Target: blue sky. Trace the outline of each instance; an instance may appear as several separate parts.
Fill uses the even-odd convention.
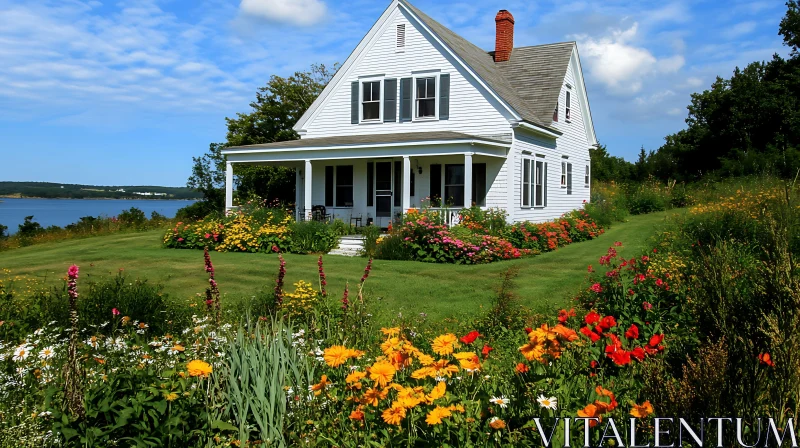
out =
[[[90,0],[0,0],[0,180],[63,182],[67,183],[184,185],[190,171],[191,157],[202,154],[211,142],[225,141],[225,117],[246,110],[256,91],[272,74],[287,75],[316,63],[343,62],[390,1],[276,0],[143,0],[102,1]],[[786,6],[779,0],[683,1],[636,1],[488,0],[476,1],[412,0],[419,8],[487,51],[494,46],[494,16],[498,9],[508,9],[516,18],[515,45],[522,46],[569,40],[578,41],[598,139],[614,154],[633,160],[641,147],[656,149],[666,135],[682,129],[691,92],[706,89],[717,75],[729,76],[734,67],[788,53],[776,32]]]

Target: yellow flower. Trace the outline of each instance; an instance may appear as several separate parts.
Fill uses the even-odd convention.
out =
[[[406,415],[406,410],[404,407],[397,405],[393,405],[393,406],[383,411],[382,416],[383,420],[388,424],[397,425],[399,426],[402,422]]]
[[[652,414],[654,410],[649,400],[640,405],[634,404],[636,403],[631,403],[632,409],[631,407],[630,415],[637,418],[644,418]]]
[[[359,382],[364,378],[366,377],[366,372],[359,371],[355,371],[351,373],[345,378],[345,382],[349,384]]]
[[[496,430],[502,429],[506,427],[506,423],[503,420],[496,417],[493,417],[489,422],[489,426],[492,428]]]
[[[384,335],[389,336],[396,336],[400,333],[400,328],[398,327],[393,327],[391,328],[381,328],[381,331]]]
[[[328,366],[333,367],[338,367],[343,364],[349,359],[351,352],[352,351],[343,346],[336,345],[325,349],[323,357]]]
[[[203,361],[199,360],[191,360],[187,365],[187,370],[190,376],[195,377],[208,377],[209,374],[212,373],[213,369],[211,365]]]
[[[433,340],[432,347],[433,351],[437,354],[442,355],[447,355],[452,353],[457,346],[458,339],[455,334],[450,333],[448,334],[440,335]]]
[[[433,401],[443,397],[446,392],[446,384],[443,380],[437,383],[437,384],[426,397],[429,403],[433,402]]]
[[[361,400],[362,404],[376,406],[378,405],[379,401],[385,399],[388,393],[388,390],[384,390],[382,391],[376,388],[369,388],[364,394]]]
[[[316,384],[311,386],[311,391],[313,391],[315,396],[319,396],[326,387],[331,384],[326,375],[323,374],[321,377],[320,382]]]
[[[451,416],[451,411],[447,408],[438,406],[427,414],[426,421],[427,425],[434,425],[442,423],[442,419]]]
[[[381,361],[374,364],[370,369],[370,379],[375,381],[376,386],[385,387],[389,383],[390,383],[393,377],[396,372],[396,368],[389,362],[385,361]]]
[[[176,400],[178,398],[178,394],[174,393],[175,392],[171,392],[169,393],[165,393],[164,396],[166,400],[171,402],[172,401]]]

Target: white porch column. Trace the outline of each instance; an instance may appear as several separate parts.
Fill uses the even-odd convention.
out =
[[[232,209],[233,204],[233,169],[232,162],[226,162],[226,172],[225,195],[225,210],[227,211]]]
[[[406,211],[410,209],[410,193],[411,171],[411,167],[410,160],[409,156],[403,156],[403,166],[402,197],[402,213],[406,213]]]
[[[304,187],[304,211],[306,218],[310,220],[311,216],[312,202],[312,165],[309,159],[305,160]]]
[[[465,153],[464,188],[464,206],[468,208],[472,206],[472,197],[471,193],[472,187],[472,171],[473,173],[472,159],[473,153]]]
[[[302,169],[298,166],[295,170],[296,177],[295,188],[296,192],[295,197],[295,205],[296,209],[294,218],[298,221],[301,220],[302,214],[301,208],[302,206],[302,190],[303,186],[302,179]]]

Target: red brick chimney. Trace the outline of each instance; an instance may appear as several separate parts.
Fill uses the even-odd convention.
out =
[[[496,39],[495,54],[494,56],[495,62],[504,62],[509,60],[513,47],[514,19],[511,13],[506,10],[500,10],[495,17],[496,27]]]

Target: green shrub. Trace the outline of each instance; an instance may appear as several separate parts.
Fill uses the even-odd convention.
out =
[[[7,233],[8,227],[4,225],[0,224],[0,239],[4,239],[8,238],[8,234]]]
[[[145,227],[148,221],[145,213],[141,210],[135,207],[132,207],[128,210],[122,211],[117,217],[122,224],[129,227],[136,228],[141,228]]]
[[[375,251],[374,258],[385,260],[413,260],[411,250],[401,236],[393,234],[378,240]]]
[[[32,238],[37,236],[45,232],[45,229],[37,222],[33,221],[34,215],[24,217],[24,222],[18,226],[18,230],[17,235],[21,238]]]
[[[308,254],[311,253],[327,253],[338,245],[338,236],[335,232],[332,226],[324,222],[316,221],[294,222],[290,227],[291,234],[290,239],[290,251],[294,253]]]
[[[507,211],[499,208],[493,208],[483,209],[477,206],[473,206],[460,212],[460,216],[461,220],[459,226],[465,227],[478,234],[486,234],[494,236],[501,236],[508,225],[507,221],[508,215]]]
[[[361,233],[364,237],[364,255],[371,258],[376,256],[377,247],[379,238],[381,234],[381,229],[374,225],[368,225],[359,229]]]
[[[175,219],[179,221],[190,222],[198,221],[212,215],[219,215],[222,211],[217,206],[210,202],[204,201],[198,201],[177,210]]]

